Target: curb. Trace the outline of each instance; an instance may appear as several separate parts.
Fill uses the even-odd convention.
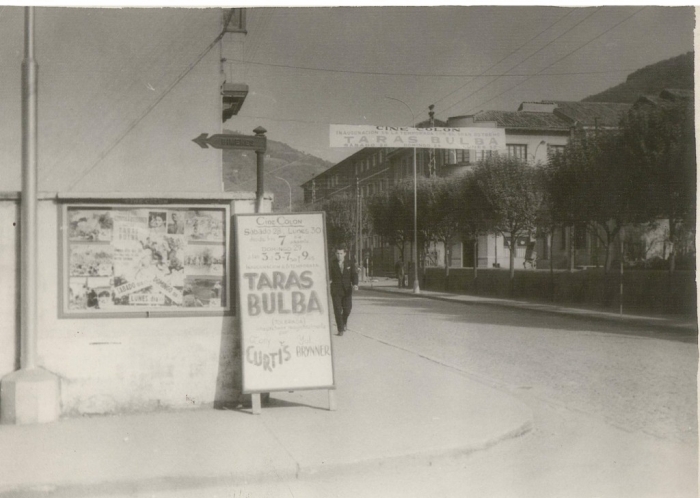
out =
[[[423,292],[419,294],[406,293],[398,290],[391,290],[381,287],[361,286],[360,289],[389,294],[396,294],[454,303],[465,305],[482,305],[540,313],[556,314],[568,317],[620,324],[632,324],[639,327],[672,330],[676,332],[690,332],[696,336],[698,331],[697,327],[692,324],[676,323],[670,322],[663,318],[628,315],[622,316],[584,309],[562,308],[551,305],[542,305],[533,303],[521,302],[472,301],[444,295],[430,295]]]
[[[296,478],[309,477],[326,477],[332,475],[348,475],[376,471],[397,471],[404,470],[408,467],[420,467],[429,466],[437,462],[453,460],[473,454],[477,452],[487,450],[502,442],[524,436],[533,430],[533,418],[531,412],[529,418],[519,426],[508,431],[498,436],[475,443],[457,447],[429,450],[402,455],[398,455],[390,457],[379,457],[366,460],[362,460],[329,466],[311,466],[307,468],[301,467]]]

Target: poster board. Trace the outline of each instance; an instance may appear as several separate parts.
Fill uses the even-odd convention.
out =
[[[229,205],[192,205],[182,204],[126,205],[112,204],[106,205],[66,204],[61,211],[61,259],[62,277],[60,292],[62,317],[134,316],[155,313],[179,314],[230,313],[230,286],[228,253]]]
[[[292,213],[288,214],[274,214],[236,215],[234,232],[236,241],[238,312],[241,328],[243,393],[253,393],[292,390],[334,388],[334,376],[328,283],[328,268],[324,213]]]

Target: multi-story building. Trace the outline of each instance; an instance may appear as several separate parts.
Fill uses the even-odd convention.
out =
[[[504,128],[506,136],[506,153],[532,164],[545,163],[549,155],[562,151],[571,137],[577,134],[616,128],[622,118],[631,108],[632,104],[558,101],[523,102],[516,111],[482,111],[472,115],[449,117],[446,123],[424,121],[416,126],[479,127]],[[349,194],[357,197],[358,201],[388,189],[403,179],[413,177],[413,151],[409,149],[390,149],[366,148],[358,151],[302,185],[306,203],[313,203],[336,195]],[[534,241],[539,265],[549,266],[550,258],[556,268],[566,268],[575,261],[577,265],[596,266],[603,247],[598,247],[597,237],[587,234],[585,226],[559,228],[551,237],[538,237],[534,234],[517,240],[515,260],[516,268],[524,264],[528,244]],[[479,267],[505,267],[509,265],[510,250],[504,237],[500,234],[490,233],[479,237],[478,241],[455,241],[451,251],[451,267],[472,267],[476,258]],[[492,152],[484,151],[437,149],[417,149],[417,175],[429,176],[431,166],[439,176],[449,176],[470,168]],[[362,248],[374,258],[375,269],[389,271],[399,253],[392,248],[390,262],[386,258],[387,247],[378,237],[370,234],[363,239]],[[444,248],[439,243],[432,251],[431,263],[439,265],[444,261]]]

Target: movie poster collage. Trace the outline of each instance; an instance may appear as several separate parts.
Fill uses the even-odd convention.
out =
[[[226,208],[167,207],[117,208],[68,207],[67,209],[67,247],[68,283],[66,309],[68,313],[75,312],[183,311],[194,308],[223,311],[229,308],[226,293]]]

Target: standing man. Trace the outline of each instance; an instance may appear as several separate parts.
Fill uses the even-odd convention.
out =
[[[347,327],[347,320],[350,314],[352,307],[352,291],[358,289],[358,275],[356,265],[346,259],[346,251],[344,247],[338,247],[335,252],[335,257],[331,263],[330,268],[330,289],[336,322],[338,330],[338,335],[342,336]]]
[[[402,257],[400,257],[395,266],[395,271],[398,282],[398,287],[401,288],[405,287],[405,269],[404,262]]]

